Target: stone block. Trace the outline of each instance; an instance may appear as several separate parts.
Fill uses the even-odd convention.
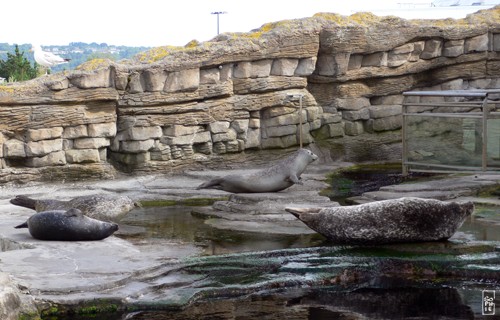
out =
[[[463,54],[464,54],[464,40],[449,40],[444,43],[443,50],[443,56],[448,57],[457,57]]]
[[[278,137],[285,136],[293,134],[297,132],[297,125],[286,125],[288,126],[268,127],[263,131],[266,133],[262,135],[266,138],[273,137]]]
[[[26,159],[26,166],[31,167],[59,166],[67,164],[66,159],[66,155],[64,151],[58,151],[46,155],[41,157],[37,157],[29,158]]]
[[[387,52],[374,52],[376,53],[366,55],[363,57],[361,67],[378,67],[387,66],[387,62],[388,56]]]
[[[319,119],[323,113],[323,109],[320,107],[308,107],[306,108],[305,108],[307,115],[307,121],[311,122]]]
[[[369,113],[370,118],[375,119],[389,117],[402,114],[402,106],[400,105],[374,105],[376,106],[372,106],[368,107]]]
[[[220,142],[224,142],[228,141],[235,140],[237,139],[237,135],[235,130],[231,128],[230,128],[226,131],[228,132],[222,133],[212,134],[212,139],[213,143]]]
[[[492,37],[493,44],[492,46],[492,50],[498,52],[500,51],[500,33],[494,33]]]
[[[224,142],[217,142],[213,144],[213,152],[217,154],[222,154],[226,153],[226,144],[225,146]]]
[[[190,145],[194,144],[211,142],[212,140],[211,135],[209,131],[204,131],[202,132],[197,132],[192,134],[179,136],[171,136],[163,137],[159,140],[163,143],[169,145]]]
[[[210,132],[214,134],[223,133],[227,132],[230,126],[230,122],[228,121],[216,121],[209,124],[209,128]]]
[[[429,39],[431,40],[426,40],[425,43],[424,49],[420,55],[421,60],[422,59],[430,59],[435,58],[441,56],[442,52],[443,41],[439,39]]]
[[[328,76],[335,76],[347,74],[346,73],[348,69],[349,59],[350,54],[348,53],[333,54],[335,55],[327,54],[321,54],[318,56],[317,67],[319,75]]]
[[[111,122],[109,123],[105,123],[89,124],[87,130],[88,128],[88,136],[91,137],[99,137],[110,138],[115,136],[117,132],[116,124]]]
[[[158,92],[163,90],[168,74],[166,70],[158,68],[151,68],[144,70],[142,76],[145,87],[144,91],[153,92]]]
[[[411,55],[414,49],[414,45],[413,43],[410,43],[397,47],[392,50],[388,52],[387,59],[387,66],[390,67],[397,67],[402,65],[407,62]]]
[[[249,129],[247,132],[245,142],[245,149],[258,148],[260,147],[261,143],[261,134],[260,129]]]
[[[168,126],[163,129],[163,134],[167,136],[176,136],[191,135],[195,133],[204,131],[204,128],[201,126],[193,126],[175,125],[171,125],[173,126]]]
[[[329,54],[322,54],[318,56],[317,65],[317,71],[319,75],[324,76],[334,76],[336,73],[336,68],[335,61],[333,55]]]
[[[141,73],[137,71],[134,71],[129,74],[128,78],[127,91],[132,94],[139,93],[141,93],[145,91],[145,83]]]
[[[425,41],[419,41],[413,43],[414,49],[411,53],[409,58],[408,59],[409,62],[415,62],[419,60],[420,58],[420,56],[424,49],[425,45]]]
[[[76,149],[98,149],[104,147],[106,147],[110,145],[110,140],[107,138],[79,138],[74,140],[74,145],[72,146]]]
[[[129,140],[121,141],[120,144],[120,151],[128,153],[143,153],[153,148],[155,144],[155,142],[152,138],[148,140],[142,140],[138,141],[134,140]]]
[[[348,110],[342,111],[342,118],[349,121],[366,120],[370,119],[370,113],[367,107],[362,109],[358,110]]]
[[[81,89],[102,88],[106,88],[111,86],[110,77],[110,68],[103,68],[90,72],[70,73],[68,77],[69,81],[72,85],[77,87]]]
[[[337,108],[339,110],[360,110],[360,109],[368,107],[370,104],[370,100],[367,98],[362,97],[358,98],[337,98],[333,99],[333,107]]]
[[[129,73],[128,68],[122,65],[118,64],[111,66],[111,75],[110,75],[114,80],[115,88],[118,90],[125,90],[127,89]]]
[[[78,126],[65,127],[61,136],[65,139],[73,139],[83,137],[88,137],[88,130],[87,125],[76,125]]]
[[[402,116],[400,115],[394,115],[396,116],[385,117],[383,118],[373,119],[372,126],[372,130],[376,132],[383,131],[389,131],[399,129],[402,127]]]
[[[112,158],[113,156],[113,159],[124,164],[129,165],[141,165],[150,161],[151,157],[149,152],[144,152],[142,153],[113,153]]]
[[[321,119],[322,125],[334,123],[338,123],[342,121],[342,119],[341,114],[335,113],[337,114],[325,113],[321,116]]]
[[[308,76],[312,74],[315,71],[316,67],[317,58],[315,55],[314,57],[299,59],[298,65],[294,73],[294,76]]]
[[[360,68],[361,68],[362,63],[363,59],[363,55],[359,54],[351,54],[349,59],[348,66],[348,70],[356,70]]]
[[[63,142],[62,144],[63,139],[59,138],[59,139],[48,140],[34,141],[27,142],[25,146],[26,152],[26,157],[35,157],[44,156],[50,153],[63,150]]]
[[[297,68],[299,61],[298,59],[284,58],[280,59],[275,59],[272,64],[271,72],[270,73],[271,75],[282,76],[294,76],[296,68]]]
[[[61,138],[63,133],[63,128],[61,127],[53,127],[55,128],[33,129],[29,129],[27,130],[25,135],[26,141],[33,141],[48,140],[52,139]]]
[[[231,128],[232,128],[236,131],[238,135],[246,133],[249,127],[249,119],[236,119],[238,120],[233,120],[231,123]]]
[[[96,163],[100,161],[100,155],[99,150],[93,149],[79,149],[77,150],[73,149],[71,150],[66,150],[66,162],[69,163]]]
[[[400,105],[402,104],[404,99],[403,95],[389,95],[387,96],[379,96],[371,98],[370,101],[371,105],[395,105],[399,104]]]
[[[3,144],[3,156],[6,158],[22,158],[26,157],[25,144],[24,142],[16,139],[12,139],[5,141]]]
[[[300,121],[299,113],[297,112],[295,113],[287,114],[267,119],[264,119],[264,123],[267,127],[278,126],[284,126],[292,124],[298,124]],[[305,111],[306,110],[303,110],[302,119],[304,122],[307,118],[307,115]]]
[[[246,61],[242,61],[235,64],[233,68],[233,72],[232,77],[235,78],[241,79],[242,78],[250,78],[251,73],[252,69],[252,65],[251,62]]]
[[[488,33],[482,35],[466,39],[465,41],[464,48],[465,53],[480,52],[488,51],[489,47],[489,37]]]
[[[220,81],[228,81],[232,79],[233,71],[233,64],[224,64],[226,65],[219,66],[220,72]]]
[[[249,122],[248,124],[249,128],[256,129],[260,128],[260,124],[261,120],[260,119],[252,118],[248,120],[250,121]]]
[[[270,74],[273,60],[269,59],[265,59],[263,60],[253,61],[251,64],[251,69],[250,76],[251,78],[255,78],[268,77]]]
[[[165,83],[164,91],[168,92],[189,91],[194,91],[198,89],[200,82],[200,72],[198,68],[193,69],[189,69],[173,72],[169,74]]]
[[[133,127],[129,128],[127,134],[128,140],[138,140],[136,141],[145,140],[159,138],[163,136],[163,131],[161,127],[159,126],[149,126],[147,127]],[[89,130],[90,132],[90,128],[89,126]]]
[[[277,107],[267,108],[263,110],[263,117],[264,119],[271,118],[292,113],[297,112],[298,108],[294,107],[282,106],[275,106]]]
[[[212,68],[210,69],[201,69],[200,72],[200,84],[214,84],[219,82],[220,80],[220,69],[218,68]]]
[[[310,122],[309,121],[310,130],[315,130],[319,129],[322,125],[322,121],[321,119],[317,119],[317,120]]]
[[[226,145],[226,152],[229,153],[233,153],[241,151],[240,148],[240,144],[238,140],[230,140],[225,143]]]
[[[345,134],[351,136],[355,136],[363,133],[364,132],[363,123],[362,121],[345,121]]]
[[[156,161],[166,161],[171,160],[171,150],[169,146],[158,142],[159,143],[155,143],[155,145],[153,149],[150,153],[151,160]]]
[[[50,90],[54,91],[58,91],[66,89],[69,87],[69,80],[67,77],[63,77],[63,78],[55,80],[48,81],[46,84],[46,85]]]

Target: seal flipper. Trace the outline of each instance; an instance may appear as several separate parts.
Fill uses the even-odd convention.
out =
[[[14,198],[10,200],[10,203],[15,205],[25,207],[31,209],[36,210],[36,200],[30,198],[26,196],[20,195],[19,195]]]
[[[23,223],[14,227],[14,228],[18,229],[19,228],[28,228],[28,224],[27,221]]]
[[[288,180],[294,183],[295,184],[303,185],[303,183],[297,175],[293,174],[291,174],[288,178]]]
[[[70,217],[74,216],[75,217],[79,217],[83,216],[83,214],[81,210],[74,208],[72,208],[65,212],[66,217],[67,216]]]
[[[213,179],[204,183],[203,183],[196,188],[197,190],[202,189],[212,188],[216,189],[220,189],[220,185],[223,181],[223,179],[221,178],[217,178]]]

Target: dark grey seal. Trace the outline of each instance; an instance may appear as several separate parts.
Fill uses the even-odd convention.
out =
[[[85,215],[92,218],[105,221],[119,222],[130,210],[137,206],[129,197],[106,194],[98,194],[96,195],[91,195],[76,197],[68,201],[63,201],[51,199],[45,199],[38,200],[30,198],[26,196],[20,195],[10,200],[12,204],[32,209],[38,212],[57,210],[68,210],[73,208],[78,209]]]
[[[286,208],[286,210],[294,215],[309,227],[333,242],[340,244],[374,244],[408,242],[441,241],[450,238],[462,224],[466,218],[472,214],[475,205],[471,202],[448,202],[432,199],[425,199],[413,197],[405,197],[397,199],[386,200],[351,206],[320,208]]]
[[[41,240],[72,241],[83,241],[100,240],[108,237],[118,230],[118,225],[114,223],[106,222],[87,217],[79,209],[71,209],[66,211],[62,210],[45,211],[34,214],[24,223],[14,228],[28,228],[32,237]]]
[[[308,165],[318,158],[314,153],[306,149],[300,149],[288,157],[276,163],[270,167],[256,172],[242,175],[235,174],[213,179],[198,186],[197,189],[209,188],[218,189],[234,193],[254,193],[277,192],[285,189],[295,184],[302,184],[300,176]]]

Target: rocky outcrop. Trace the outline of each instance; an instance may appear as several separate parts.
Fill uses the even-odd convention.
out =
[[[352,206],[341,206],[326,208],[319,207],[315,208],[299,208],[289,207],[285,209],[294,215],[308,226],[333,242],[339,244],[377,244],[407,242],[441,241],[450,238],[462,224],[466,218],[472,214],[475,205],[471,202],[443,202],[439,200],[410,197],[379,201]]]
[[[193,42],[182,48],[159,47],[139,55],[135,61],[117,63],[103,60],[95,60],[83,65],[77,71],[56,74],[20,84],[0,86],[0,182],[45,178],[108,177],[116,175],[110,163],[120,170],[138,172],[173,169],[197,163],[210,163],[252,150],[295,147],[302,138],[304,144],[320,140],[379,135],[401,129],[402,92],[421,88],[446,89],[500,88],[500,6],[457,20],[406,20],[393,17],[380,18],[366,13],[345,17],[333,14],[318,14],[310,18],[267,24],[252,32],[243,34],[224,34],[204,43]],[[386,157],[399,158],[399,154],[390,152]]]

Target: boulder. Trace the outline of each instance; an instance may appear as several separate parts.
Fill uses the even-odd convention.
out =
[[[445,202],[440,200],[411,197],[404,197],[397,199],[386,200],[351,206],[321,208],[287,207],[286,211],[290,212],[312,229],[324,236],[335,243],[344,244],[372,244],[433,241],[441,241],[450,238],[462,224],[466,218],[472,214],[475,205],[471,202]]]

